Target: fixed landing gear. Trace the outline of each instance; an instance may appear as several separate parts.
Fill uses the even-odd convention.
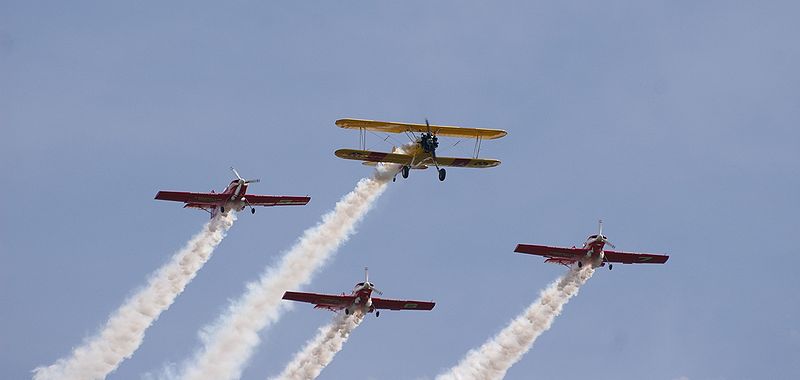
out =
[[[446,177],[446,171],[444,168],[440,168],[439,170],[438,168],[438,177],[440,181],[444,181]]]
[[[254,207],[253,209],[251,206],[251,214],[255,214],[256,211]]]
[[[225,210],[224,206],[220,206],[220,212],[223,213],[225,212]]]
[[[350,314],[350,310],[347,308],[344,309],[346,315],[349,315]]]
[[[375,312],[376,318],[380,316],[380,311],[377,311]]]
[[[408,178],[410,170],[410,167],[406,165],[404,165],[401,170],[402,177],[404,178]]]
[[[581,261],[577,261],[579,262],[577,263],[579,268],[582,268],[583,265]]]
[[[609,270],[612,270],[613,268],[613,264],[609,263]]]

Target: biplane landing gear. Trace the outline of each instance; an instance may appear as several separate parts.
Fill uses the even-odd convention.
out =
[[[439,170],[438,168],[438,176],[440,181],[444,181],[446,177],[446,171],[444,168],[440,168]]]
[[[376,314],[376,318],[379,317],[380,313],[380,311],[376,311],[375,316]]]
[[[613,264],[609,263],[609,270],[612,270],[613,268]]]
[[[583,265],[581,261],[577,261],[579,262],[577,263],[579,268],[582,268]]]
[[[256,211],[254,207],[253,209],[251,206],[251,214],[255,214]]]
[[[406,165],[404,165],[401,170],[402,177],[404,178],[408,178],[410,170],[410,167]]]
[[[350,314],[350,310],[347,308],[344,309],[346,315],[349,315]]]
[[[221,213],[225,213],[225,209],[224,206],[220,206],[220,211]]]

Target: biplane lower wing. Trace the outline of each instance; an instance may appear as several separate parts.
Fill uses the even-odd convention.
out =
[[[254,195],[245,195],[245,198],[250,205],[257,206],[278,206],[301,205],[305,205],[309,203],[311,197],[303,196],[276,196]]]
[[[429,156],[419,162],[414,162],[414,156],[404,154],[348,149],[340,149],[334,152],[336,156],[345,159],[357,160],[372,163],[392,163],[402,165],[409,165],[415,169],[424,169],[435,164]],[[498,166],[501,161],[492,159],[468,158],[437,157],[436,161],[439,166],[446,167],[485,168]]]
[[[436,160],[439,166],[452,167],[482,168],[486,168],[498,166],[501,161],[492,159],[468,158],[461,158],[441,157],[437,157]]]
[[[286,300],[289,300],[314,304],[318,308],[325,308],[333,310],[342,309],[347,307],[353,304],[355,300],[355,296],[341,295],[336,295],[286,291],[282,298]]]
[[[536,245],[518,244],[514,251],[517,252],[547,257],[548,261],[562,264],[577,261],[587,255],[588,249],[582,248],[571,248],[555,247]],[[656,254],[620,252],[608,250],[604,250],[605,261],[612,263],[635,264],[665,264],[670,256]]]
[[[345,159],[356,160],[368,162],[374,162],[393,163],[403,165],[410,165],[412,162],[412,156],[403,154],[379,152],[362,150],[346,149],[340,149],[335,151],[335,156]]]
[[[402,310],[421,310],[425,311],[434,309],[435,303],[433,302],[405,300],[382,299],[372,297],[372,304],[375,309]]]
[[[498,139],[507,135],[507,131],[496,129],[472,128],[467,128],[455,126],[446,126],[406,123],[353,119],[341,119],[336,121],[336,125],[345,129],[360,129],[385,133],[403,133],[407,132],[424,133],[430,131],[436,135],[441,136],[465,138]]]
[[[155,199],[159,200],[174,201],[187,203],[187,207],[203,208],[199,206],[215,204],[223,201],[226,199],[227,195],[220,193],[200,193],[186,192],[164,191],[160,191],[156,194]]]

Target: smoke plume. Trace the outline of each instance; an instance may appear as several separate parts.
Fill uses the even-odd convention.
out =
[[[246,292],[211,326],[200,333],[205,345],[184,368],[182,378],[190,380],[226,380],[238,378],[260,341],[259,332],[278,320],[287,306],[281,300],[284,291],[301,287],[309,283],[313,275],[354,231],[357,224],[371,207],[373,203],[384,191],[399,168],[395,165],[379,165],[373,177],[362,179],[355,188],[338,202],[333,210],[324,215],[320,223],[306,231],[275,267],[268,267],[257,281],[249,283]]]
[[[317,336],[306,344],[302,351],[298,352],[282,372],[275,380],[308,380],[315,379],[341,349],[351,333],[364,319],[365,314],[357,310],[353,315],[349,316],[343,313],[337,313],[332,322],[319,330]]]
[[[502,379],[510,367],[518,361],[530,349],[537,338],[545,331],[549,329],[553,321],[561,312],[562,308],[571,298],[577,294],[580,287],[592,276],[594,269],[585,265],[583,269],[573,268],[566,274],[551,284],[541,293],[539,298],[497,335],[475,350],[471,350],[460,363],[445,373],[438,376],[436,380],[452,380],[475,379],[485,380]]]
[[[146,329],[169,307],[207,261],[235,220],[234,212],[230,212],[226,215],[218,215],[208,222],[199,233],[192,238],[183,249],[174,254],[170,261],[157,270],[149,279],[147,285],[127,300],[111,315],[106,323],[95,336],[86,339],[81,346],[74,348],[70,356],[60,359],[50,366],[37,368],[33,371],[35,380],[57,379],[62,380],[84,380],[103,379],[118,367],[123,360],[130,358],[143,341]]]

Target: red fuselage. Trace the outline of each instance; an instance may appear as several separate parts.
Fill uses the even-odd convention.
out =
[[[588,250],[587,254],[587,258],[598,263],[602,263],[604,255],[604,251],[603,251],[606,241],[602,237],[602,235],[590,235],[587,239],[583,246],[583,248]]]
[[[373,291],[372,285],[369,283],[358,283],[355,287],[351,294],[355,299],[352,306],[347,308],[352,312],[356,308],[360,309],[364,312],[371,312],[373,311],[371,295]]]
[[[225,199],[216,203],[217,208],[222,207],[226,210],[242,211],[247,205],[244,199],[247,192],[248,184],[241,180],[233,180],[222,193],[229,196]]]

